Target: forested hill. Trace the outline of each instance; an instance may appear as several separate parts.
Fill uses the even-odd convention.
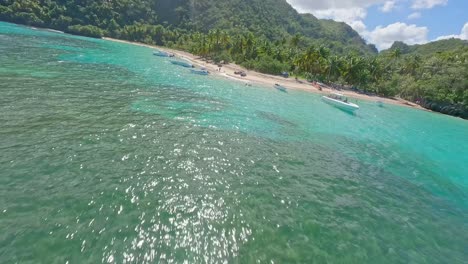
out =
[[[346,51],[355,50],[365,54],[378,53],[373,45],[367,45],[357,32],[345,23],[341,23],[330,20],[320,20],[309,14],[300,14],[284,0],[169,0],[159,0],[156,11],[160,22],[164,22],[184,28],[191,28],[201,32],[216,28],[238,32],[247,30],[266,37],[271,40],[280,40],[299,33],[309,38],[311,44],[324,45],[339,53]]]
[[[311,15],[301,15],[284,0],[115,0],[111,1],[101,0],[0,0],[0,20],[42,27],[48,27],[60,30],[97,37],[102,35],[114,37],[126,36],[125,27],[137,25],[162,25],[165,29],[174,30],[207,32],[211,29],[222,29],[232,33],[253,32],[257,37],[264,36],[269,40],[278,41],[290,38],[296,34],[304,35],[303,45],[323,45],[340,54],[355,51],[361,54],[376,54],[377,51],[373,45],[367,45],[357,32],[344,23],[320,20]]]
[[[400,41],[395,42],[390,49],[382,51],[382,54],[386,54],[391,53],[397,50],[403,55],[410,55],[431,56],[437,53],[453,51],[459,49],[468,47],[468,41],[459,39],[451,38],[453,39],[447,39],[426,43],[428,44],[417,45],[419,44],[413,45],[408,45]]]

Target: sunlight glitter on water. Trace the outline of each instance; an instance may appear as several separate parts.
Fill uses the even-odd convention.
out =
[[[80,263],[84,260],[95,263],[356,263],[462,263],[467,257],[468,182],[465,174],[468,169],[468,124],[460,120],[394,106],[379,107],[367,102],[359,102],[361,108],[357,115],[351,116],[321,103],[319,96],[303,92],[277,93],[266,87],[248,87],[219,78],[195,77],[188,72],[151,55],[150,49],[105,41],[35,31],[0,22],[0,167],[0,213],[0,262]]]

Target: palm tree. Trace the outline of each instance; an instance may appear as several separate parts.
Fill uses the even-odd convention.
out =
[[[302,35],[298,33],[294,35],[291,39],[290,44],[292,47],[297,49],[302,38]]]
[[[259,55],[266,56],[271,56],[272,54],[272,48],[270,42],[267,40],[263,40],[257,47],[257,51]]]
[[[330,54],[330,50],[327,48],[323,46],[321,46],[317,49],[317,53],[318,59],[317,57],[318,65],[318,70],[320,74],[325,75],[327,74],[328,62],[328,58]]]
[[[194,37],[195,45],[195,49],[196,53],[202,57],[206,57],[207,56],[209,51],[208,50],[207,38],[205,34],[196,33]]]
[[[222,30],[221,33],[220,43],[222,47],[222,49],[229,49],[231,44],[231,39],[229,35],[226,31]]]
[[[256,57],[254,53],[255,43],[255,35],[254,37],[253,33],[249,32],[245,37],[245,44],[246,56],[251,59],[252,58]]]
[[[340,63],[340,59],[338,56],[334,55],[335,56],[331,56],[325,61],[327,61],[326,70],[328,73],[327,78],[327,82],[330,82],[332,76],[334,80],[339,75]]]
[[[366,73],[366,65],[364,59],[359,56],[355,55],[348,55],[344,61],[342,62],[344,62],[342,66],[342,76],[348,84],[355,85],[364,85],[368,76]]]
[[[220,29],[215,29],[214,34],[215,39],[215,43],[214,48],[215,46],[215,51],[219,51],[220,50],[220,46],[221,34],[222,34]]]
[[[404,61],[401,71],[402,74],[408,74],[414,76],[415,76],[417,71],[420,67],[421,63],[421,57],[418,55],[413,55],[415,56],[410,56],[405,58]]]
[[[216,34],[214,30],[210,30],[208,33],[207,40],[208,49],[208,53],[211,54],[214,49],[214,48],[216,44]]]
[[[325,51],[318,49],[314,46],[310,46],[305,53],[304,53],[297,58],[294,63],[301,71],[310,73],[313,75],[317,75],[322,73],[322,64],[323,64],[322,60],[323,60],[321,51],[322,52],[326,52]]]
[[[397,60],[401,57],[402,53],[400,48],[395,48],[389,53],[389,57],[390,61],[388,65],[385,67],[388,68],[390,66],[394,66]]]

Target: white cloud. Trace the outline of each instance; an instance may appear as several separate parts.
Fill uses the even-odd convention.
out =
[[[427,37],[429,31],[427,27],[419,27],[415,25],[407,25],[406,23],[399,22],[392,24],[385,27],[380,26],[376,27],[373,31],[367,32],[364,35],[370,42],[375,44],[379,50],[386,49],[390,48],[394,41],[402,41],[409,45],[416,44],[422,44],[428,42]]]
[[[314,15],[319,18],[326,19],[332,19],[336,21],[343,22],[347,23],[349,25],[360,34],[366,30],[366,27],[363,21],[367,15],[366,9],[362,8],[351,8],[347,9],[342,8],[338,9],[319,10],[314,12]]]
[[[442,36],[437,38],[436,41],[439,40],[445,39],[456,38],[464,40],[468,40],[468,21],[463,27],[460,34],[458,35],[452,35]]]
[[[415,12],[411,14],[408,16],[408,19],[417,19],[421,17],[421,13],[419,12]]]
[[[315,13],[312,11],[319,10],[336,9],[361,8],[366,8],[372,5],[381,4],[387,0],[287,0],[290,4],[294,6],[299,12],[304,12]]]
[[[415,9],[430,9],[438,5],[446,5],[448,2],[448,0],[414,0],[413,3],[412,8]]]
[[[356,31],[360,34],[362,35],[366,33],[367,28],[363,21],[357,20],[359,21],[355,21],[347,23],[349,25]]]
[[[343,8],[339,8],[339,9],[318,10],[314,12],[314,15],[319,18],[324,18],[333,19],[337,21],[350,23],[351,22],[364,19],[367,15],[367,13],[366,9],[362,8],[351,8],[347,9]]]
[[[381,6],[380,10],[385,13],[390,12],[396,7],[396,2],[394,1],[386,1],[382,7]]]
[[[447,4],[448,0],[286,0],[301,13],[311,13],[317,17],[331,19],[347,23],[365,39],[370,43],[375,44],[379,50],[390,48],[394,41],[402,41],[410,45],[427,43],[428,33],[429,31],[427,27],[412,25],[401,22],[397,22],[386,26],[382,25],[372,30],[367,29],[364,21],[367,16],[367,10],[369,7],[379,5],[382,12],[390,12],[396,8],[399,3],[405,3],[410,5],[414,9],[428,9],[439,5],[443,5]],[[418,12],[414,12],[407,19],[416,19],[422,15]],[[466,31],[468,31],[468,26],[466,26]]]
[[[460,36],[461,39],[468,40],[468,22],[466,23],[465,24],[462,29]]]

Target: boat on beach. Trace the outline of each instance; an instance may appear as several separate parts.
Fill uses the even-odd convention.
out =
[[[274,87],[275,88],[280,91],[285,92],[287,91],[287,88],[279,84],[275,84]]]
[[[325,102],[338,108],[349,112],[353,112],[359,109],[359,105],[349,102],[348,103],[348,98],[342,94],[338,93],[330,93],[332,94],[326,96],[322,96],[322,100]]]
[[[191,69],[191,73],[201,75],[209,75],[209,72],[205,69],[199,69],[201,70],[195,69]]]
[[[194,68],[193,64],[188,61],[176,60],[171,60],[170,62],[175,65],[176,65],[188,68]]]

